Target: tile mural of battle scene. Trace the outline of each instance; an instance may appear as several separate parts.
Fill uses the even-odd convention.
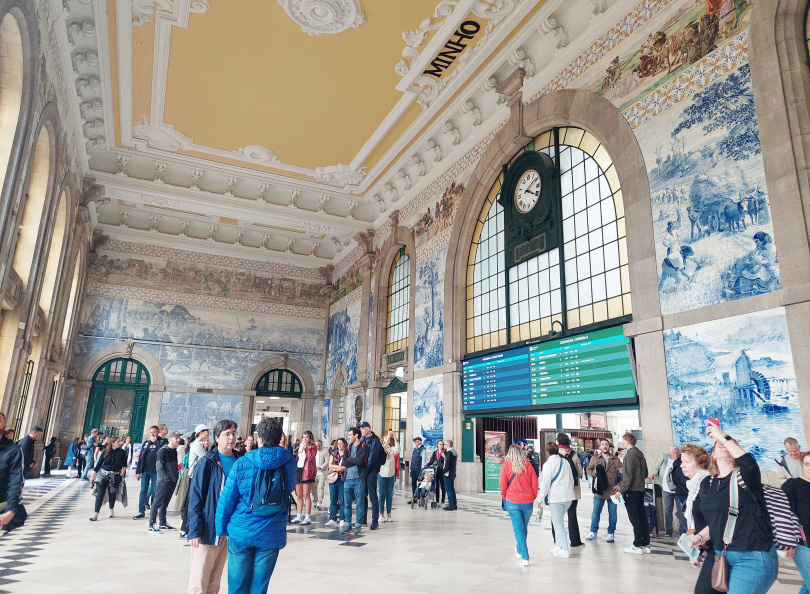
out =
[[[644,124],[635,132],[647,162],[651,195],[662,313],[669,314],[773,291],[780,287],[780,278],[757,124],[748,62],[744,59],[737,69]]]
[[[412,230],[417,249],[427,241],[437,236],[444,231],[451,228],[458,205],[466,187],[466,181],[472,173],[474,168],[470,167],[459,180],[454,180],[444,191],[441,196],[433,207],[433,212],[429,206],[426,211],[417,221]]]
[[[614,57],[603,75],[587,88],[609,100],[622,111],[680,73],[683,69],[696,62],[722,45],[724,41],[747,29],[753,0],[688,0],[679,2],[679,9],[668,19],[659,25],[657,31],[649,34],[628,53]]]
[[[782,456],[783,440],[790,435],[802,441],[804,435],[798,398],[793,361],[784,309],[779,308],[664,331],[664,341],[673,430],[676,445],[691,442],[708,447],[712,445],[707,438],[705,431],[709,417],[719,418],[725,431],[740,442],[743,448],[752,453],[763,470],[777,470],[774,459]]]
[[[443,375],[439,375],[415,379],[413,385],[413,424],[412,433],[414,437],[419,436],[423,437],[423,443],[428,450],[435,450],[437,441],[443,438]]]
[[[171,430],[175,430],[185,434],[192,432],[199,423],[207,423],[209,427],[213,427],[219,420],[226,419],[234,420],[239,425],[241,418],[243,397],[235,395],[207,394],[193,393],[177,393],[165,392],[163,396],[160,412],[160,423],[165,423]]]
[[[327,307],[329,300],[326,285],[273,275],[265,275],[249,269],[228,269],[217,266],[197,264],[145,256],[125,257],[112,254],[101,254],[88,267],[88,278],[94,281],[131,287],[190,292],[197,294],[315,307]]]
[[[355,261],[349,268],[344,275],[334,281],[334,285],[335,289],[331,296],[330,305],[335,303],[362,285],[362,273],[359,265]]]

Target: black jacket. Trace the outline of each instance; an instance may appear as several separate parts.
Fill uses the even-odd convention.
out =
[[[21,449],[23,454],[25,471],[27,472],[34,460],[34,452],[35,442],[28,434],[17,442],[17,444]]]
[[[676,489],[676,494],[680,496],[688,496],[689,493],[687,485],[687,478],[683,473],[681,466],[681,457],[674,461],[671,473],[671,477]]]
[[[438,471],[442,473],[445,462],[445,458],[446,452],[440,459],[438,456],[438,450],[434,450],[431,454],[431,456],[425,466],[433,466]]]
[[[454,449],[445,450],[443,472],[445,479],[452,481],[455,479],[456,475],[457,462],[458,456]]]
[[[151,446],[154,450],[153,454],[155,457],[155,462],[157,465],[157,453],[163,445],[163,438],[158,437],[155,442],[152,442],[148,439],[143,442],[136,467],[136,474],[143,474],[146,457],[146,449]]]
[[[6,511],[16,508],[20,503],[22,488],[24,480],[23,461],[23,456],[20,447],[11,440],[3,436],[0,440],[0,502],[6,502]]]
[[[201,538],[201,545],[218,545],[215,522],[217,505],[225,480],[225,475],[219,461],[218,449],[214,448],[206,453],[197,463],[189,485],[188,506],[188,539]],[[240,456],[234,449],[234,455]]]
[[[367,474],[379,473],[380,469],[380,461],[379,459],[382,448],[381,442],[378,436],[372,432],[368,438],[365,437],[361,438],[367,449],[368,453],[368,463]]]
[[[351,457],[351,444],[347,449],[340,464],[348,468],[355,465],[358,469],[360,479],[365,481],[368,475],[369,469],[368,458],[369,460],[368,449],[362,441],[357,450],[357,457]]]

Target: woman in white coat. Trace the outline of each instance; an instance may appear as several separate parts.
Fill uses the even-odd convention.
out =
[[[570,556],[568,538],[564,523],[564,517],[576,496],[574,491],[573,476],[569,462],[560,456],[558,446],[553,442],[547,442],[546,447],[548,458],[542,469],[538,499],[538,505],[542,504],[547,497],[547,503],[550,509],[552,524],[554,528],[555,540],[555,545],[550,552],[557,557],[567,558]]]

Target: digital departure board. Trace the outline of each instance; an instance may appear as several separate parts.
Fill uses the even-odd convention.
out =
[[[614,327],[468,359],[463,362],[462,389],[464,411],[471,414],[486,412],[542,412],[554,409],[581,409],[637,403],[628,339],[623,334],[622,327]]]

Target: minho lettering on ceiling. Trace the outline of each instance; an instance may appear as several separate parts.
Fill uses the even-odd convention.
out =
[[[430,66],[423,71],[424,75],[431,76],[440,80],[443,75],[463,52],[468,47],[469,43],[481,29],[481,25],[475,21],[469,20],[462,22],[435,58],[431,61]]]

